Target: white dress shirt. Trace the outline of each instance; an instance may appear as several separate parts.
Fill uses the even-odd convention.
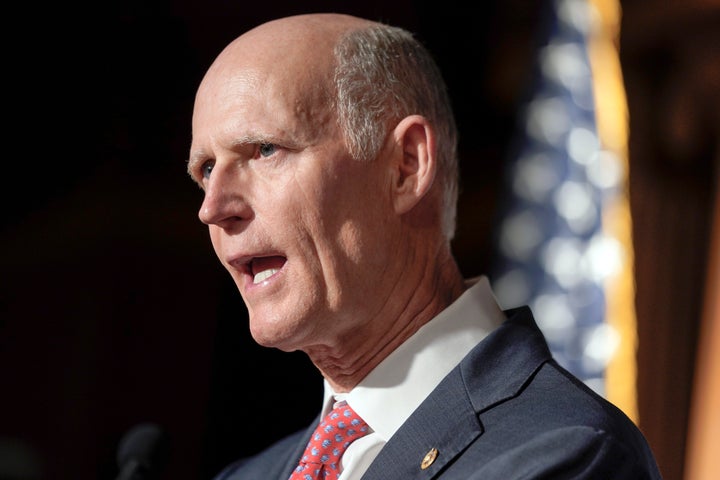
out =
[[[341,480],[359,480],[384,445],[449,372],[483,339],[506,319],[494,296],[488,280],[484,275],[467,281],[470,287],[453,303],[420,329],[386,358],[351,391],[345,394],[335,394],[325,381],[322,417],[330,411],[335,401],[344,400],[368,423],[371,433],[353,442],[342,457],[342,467]]]

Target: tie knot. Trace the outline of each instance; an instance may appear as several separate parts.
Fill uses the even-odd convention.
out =
[[[336,403],[332,411],[328,413],[313,433],[299,464],[289,480],[337,479],[340,472],[340,459],[350,443],[368,433],[369,427],[344,400]]]

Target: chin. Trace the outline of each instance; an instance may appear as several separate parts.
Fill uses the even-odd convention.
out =
[[[255,318],[251,314],[250,319],[250,333],[255,342],[263,347],[274,348],[284,351],[293,351],[298,349],[297,329],[285,324],[281,324],[276,320],[266,320]]]

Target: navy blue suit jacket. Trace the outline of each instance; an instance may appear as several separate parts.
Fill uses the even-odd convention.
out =
[[[509,319],[475,347],[443,380],[384,446],[362,480],[456,479],[461,480],[572,479],[620,480],[662,479],[654,457],[643,435],[628,417],[556,363],[528,307],[522,307],[505,312]],[[217,476],[215,480],[286,480],[297,463],[315,426],[315,422],[307,429],[286,437],[259,454],[232,464]],[[421,461],[432,447],[438,450],[437,458],[427,469],[421,469]]]

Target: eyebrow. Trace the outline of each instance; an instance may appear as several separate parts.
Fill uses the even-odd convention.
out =
[[[284,138],[282,140],[276,135],[256,133],[251,133],[234,138],[229,144],[229,150],[236,151],[243,147],[250,145],[269,144],[276,144],[285,148],[294,149],[300,148],[300,143]],[[192,177],[192,172],[196,166],[206,160],[214,158],[214,156],[210,155],[204,148],[200,148],[191,154],[187,161],[187,171]]]
[[[251,134],[249,135],[244,135],[236,138],[229,144],[230,150],[235,150],[238,148],[243,146],[269,142],[266,136],[255,134]],[[206,160],[214,158],[204,148],[200,148],[191,153],[189,159],[186,161],[188,172],[190,172],[200,163]]]

